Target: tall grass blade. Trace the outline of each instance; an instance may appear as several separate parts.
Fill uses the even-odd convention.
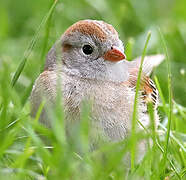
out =
[[[167,157],[168,162],[169,160],[170,165],[174,171],[178,178],[179,179],[181,180],[181,176],[179,175],[178,171],[172,162],[170,158]],[[144,129],[146,133],[151,135],[151,138],[153,138],[153,137],[147,128],[138,120],[139,125]],[[161,146],[157,140],[157,138],[155,142],[159,150],[164,154],[164,150]]]
[[[25,52],[22,60],[21,61],[21,62],[18,67],[12,79],[11,83],[12,87],[14,87],[21,74],[30,55],[34,47],[35,46],[40,34],[41,28],[45,25],[47,21],[50,17],[55,8],[58,1],[59,0],[55,0],[52,5],[48,12],[43,19],[41,23],[36,31],[36,32],[32,40],[31,40],[29,45],[28,46],[28,47]]]
[[[168,110],[166,106],[166,102],[163,94],[161,89],[160,84],[158,80],[157,76],[154,76],[155,83],[159,93],[161,101],[162,101],[163,107],[164,110],[168,117]]]
[[[171,125],[172,117],[173,102],[172,101],[172,89],[171,70],[170,61],[169,59],[167,47],[164,36],[163,35],[161,32],[160,28],[159,31],[163,47],[166,57],[167,66],[168,76],[168,87],[169,99],[169,103],[168,120],[167,131],[165,143],[163,158],[162,162],[163,172],[165,175],[165,170],[167,158],[168,149],[170,134]]]
[[[32,90],[33,86],[34,83],[32,81],[30,84],[26,89],[21,99],[21,102],[23,106],[24,106],[28,99]]]
[[[44,57],[46,53],[47,46],[50,32],[51,22],[53,11],[52,11],[49,17],[45,26],[46,26],[45,31],[44,39],[42,51],[41,56],[40,58],[41,62],[40,72],[42,72],[44,68],[45,58]],[[52,0],[50,5],[51,7],[52,5]]]
[[[147,36],[147,37],[144,48],[142,53],[141,62],[138,74],[137,82],[136,86],[136,90],[133,109],[132,121],[131,138],[132,143],[131,152],[131,169],[134,170],[135,162],[135,155],[136,139],[136,131],[135,133],[137,118],[138,118],[137,115],[138,96],[138,93],[140,89],[140,84],[142,69],[143,62],[146,54],[147,46],[151,36],[151,32],[149,32]]]
[[[156,124],[155,120],[155,116],[154,112],[155,114],[154,110],[153,105],[154,104],[150,103],[148,105],[148,111],[150,118],[151,124],[151,128],[153,143],[153,150],[154,152],[154,147],[156,139],[156,127],[155,122]]]

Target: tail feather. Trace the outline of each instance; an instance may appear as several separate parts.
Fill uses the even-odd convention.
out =
[[[143,64],[142,69],[145,74],[145,75],[149,76],[152,72],[152,70],[160,64],[161,64],[161,63],[165,58],[165,56],[161,54],[156,54],[158,55],[145,56]],[[129,68],[139,68],[141,63],[141,56],[134,59],[134,60],[129,62],[130,64],[129,63]]]

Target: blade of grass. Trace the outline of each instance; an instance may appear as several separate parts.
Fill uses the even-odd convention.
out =
[[[168,110],[166,106],[166,104],[161,88],[158,80],[156,76],[154,77],[157,88],[160,95],[160,97],[162,101],[164,110],[168,116]],[[184,148],[184,147],[180,141],[175,137],[171,131],[170,132],[170,136],[180,147],[184,152],[186,152],[186,148]],[[163,129],[163,131],[167,132],[167,128],[165,127],[161,124],[158,125]],[[180,110],[178,110],[183,117],[186,115]],[[175,106],[179,109],[178,104],[177,106],[176,102],[174,102]]]
[[[41,102],[35,117],[34,121],[37,122],[38,122],[44,108],[44,106],[46,102],[44,101]]]
[[[163,106],[163,108],[165,112],[167,115],[168,117],[168,110],[166,106],[166,102],[164,98],[164,96],[161,89],[157,76],[154,76],[154,78],[156,85],[157,88],[162,102]]]
[[[39,37],[41,29],[46,23],[48,19],[49,19],[52,14],[52,13],[54,10],[58,1],[59,0],[55,0],[52,5],[48,12],[42,20],[41,23],[36,31],[36,32],[33,38],[30,42],[25,52],[22,60],[21,61],[21,62],[18,67],[12,79],[11,83],[12,87],[14,87],[16,83],[24,68],[28,58],[29,58],[30,55]]]
[[[45,147],[42,140],[39,137],[34,131],[34,129],[29,125],[26,127],[22,127],[23,130],[28,134],[28,138],[32,138],[31,139],[35,146],[37,146],[37,150],[42,159],[48,164],[51,164],[51,152],[47,149],[42,147]]]
[[[154,112],[155,114],[154,110],[153,105],[152,103],[148,103],[148,107],[147,105],[150,118],[151,124],[151,128],[153,143],[153,153],[155,153],[154,150],[155,152],[155,148],[154,145],[155,147],[156,135],[156,128],[155,121],[155,117],[153,116],[155,116]]]
[[[181,180],[181,177],[178,172],[176,168],[172,162],[170,158],[169,160],[168,156],[167,159],[169,161],[170,165],[174,171],[178,178],[179,179]],[[146,127],[138,120],[139,125],[144,129],[147,134],[150,134],[151,138],[153,136],[151,134]],[[157,140],[157,138],[155,142],[160,151],[164,154],[164,150],[158,142]]]
[[[52,10],[51,14],[48,19],[46,25],[44,39],[42,51],[40,59],[41,59],[41,63],[40,72],[42,72],[44,68],[45,58],[44,57],[46,52],[49,36],[50,32],[51,22],[53,12]],[[52,6],[52,2],[51,0],[50,6]]]
[[[20,154],[14,162],[13,161],[12,168],[19,168],[24,169],[27,162],[31,155],[34,154],[34,150],[31,146],[31,138],[29,135],[26,141],[24,152]],[[42,102],[39,107],[38,111],[36,115],[35,121],[38,121],[39,118],[44,106],[44,102]],[[18,179],[23,179],[24,175],[23,173],[18,173]]]
[[[174,171],[179,180],[181,180],[182,179],[178,172],[176,168],[172,162],[171,158],[170,160],[168,156],[167,155],[167,160],[169,161],[170,165]],[[160,150],[163,154],[165,153],[164,150],[158,142],[156,142],[157,145]]]
[[[142,55],[141,60],[141,62],[138,74],[136,86],[136,90],[133,109],[132,121],[131,138],[132,143],[131,150],[131,168],[132,172],[134,170],[135,162],[135,153],[136,141],[136,137],[135,137],[136,135],[135,130],[136,126],[137,112],[138,97],[138,93],[140,89],[140,84],[142,69],[143,62],[146,54],[147,46],[151,36],[151,32],[148,32],[148,33],[145,44]]]
[[[164,176],[165,174],[165,167],[167,166],[165,166],[167,159],[168,147],[170,135],[171,124],[172,118],[172,111],[173,107],[172,96],[172,88],[171,71],[170,62],[168,54],[167,46],[165,40],[165,39],[160,29],[159,28],[160,39],[161,37],[162,44],[166,57],[167,66],[168,76],[168,87],[169,99],[169,103],[168,120],[168,125],[166,138],[163,157],[162,164],[162,168]]]
[[[35,172],[35,171],[25,169],[17,168],[2,168],[1,170],[0,168],[0,172],[5,176],[6,176],[6,179],[4,180],[9,179],[19,179],[18,176],[20,173],[31,176],[33,178],[28,178],[31,179],[45,179],[45,178],[44,176],[40,174]],[[10,177],[8,176],[10,173],[11,175]]]
[[[182,143],[175,137],[171,131],[170,132],[170,136],[180,147],[185,153],[186,151],[186,149]],[[167,128],[166,128],[161,124],[158,125],[164,130],[162,131],[167,132]]]
[[[28,99],[32,90],[33,86],[34,83],[32,81],[32,84],[31,82],[29,86],[28,86],[24,92],[23,97],[22,95],[21,102],[23,106],[24,106]]]

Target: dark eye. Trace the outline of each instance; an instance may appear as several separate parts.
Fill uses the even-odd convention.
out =
[[[93,47],[92,46],[87,44],[88,45],[84,45],[82,49],[83,49],[84,54],[88,55],[92,54],[93,50]]]

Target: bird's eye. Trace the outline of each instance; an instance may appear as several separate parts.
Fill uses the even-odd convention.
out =
[[[84,53],[84,54],[88,55],[92,54],[93,50],[93,47],[91,45],[85,44],[87,45],[84,45],[82,49]]]

